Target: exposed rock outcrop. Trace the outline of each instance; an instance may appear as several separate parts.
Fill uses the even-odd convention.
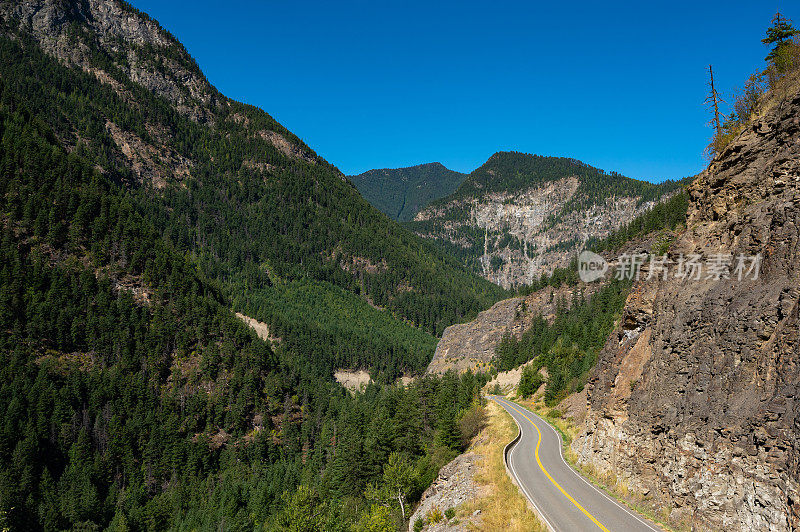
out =
[[[413,532],[414,523],[419,519],[424,519],[432,510],[436,509],[443,514],[447,509],[454,508],[467,501],[473,500],[481,495],[482,488],[475,483],[474,476],[478,468],[476,463],[482,456],[469,451],[460,455],[446,465],[442,467],[437,478],[430,487],[426,489],[419,504],[410,519],[409,526],[409,532]],[[452,532],[469,530],[466,523],[451,524],[447,520],[440,523],[430,524],[424,529],[429,532]]]
[[[245,106],[223,96],[208,81],[181,43],[155,21],[124,2],[117,0],[88,0],[77,2],[54,0],[0,0],[0,33],[17,40],[23,34],[38,43],[43,51],[63,64],[81,69],[112,89],[124,102],[134,108],[141,107],[142,89],[160,99],[182,116],[211,128],[234,124],[246,130],[249,137],[258,138],[287,158],[318,165],[317,155],[285,129],[270,119],[254,125],[241,112]],[[151,113],[142,113],[140,129],[116,120],[114,116],[105,116],[107,135],[115,146],[111,159],[121,166],[127,167],[139,182],[163,189],[169,182],[181,182],[191,176],[195,163],[186,156],[185,148],[176,144],[172,122],[166,125]],[[79,128],[56,131],[68,149],[98,140]],[[257,159],[245,161],[244,168],[266,172],[276,171],[276,161]],[[63,129],[71,129],[62,123]]]
[[[511,370],[498,372],[483,388],[488,393],[494,393],[495,386],[499,386],[502,394],[509,396],[513,395],[516,391],[520,382],[524,368],[535,362],[531,360]],[[540,367],[539,372],[546,381],[547,376],[547,371],[546,367]],[[544,383],[539,387],[543,390]]]
[[[457,324],[446,328],[427,369],[427,373],[444,373],[451,369],[460,373],[470,369],[477,370],[489,363],[493,356],[495,348],[505,334],[507,334],[521,302],[519,297],[498,302],[489,309],[480,313],[473,321],[463,324]]]
[[[441,374],[451,369],[460,373],[469,370],[485,370],[494,356],[495,349],[505,335],[519,337],[528,329],[535,318],[540,316],[551,322],[555,317],[556,306],[560,304],[568,308],[575,292],[581,292],[588,297],[598,288],[598,284],[580,284],[574,287],[563,286],[557,289],[547,286],[523,298],[519,297],[500,301],[487,310],[482,312],[471,322],[453,325],[446,328],[427,369],[427,373]]]
[[[101,81],[111,79],[107,73],[97,69],[90,59],[90,40],[112,59],[116,68],[120,68],[131,80],[173,103],[179,111],[199,121],[205,121],[208,117],[205,107],[216,104],[217,92],[207,81],[195,63],[177,41],[156,22],[145,15],[117,1],[92,0],[76,3],[48,0],[0,1],[0,12],[5,20],[15,20],[38,41],[45,51],[66,63],[76,65],[96,74]],[[74,20],[86,24],[92,32],[71,28],[69,22]],[[160,56],[148,52],[148,46],[160,51]]]
[[[281,342],[281,338],[271,335],[267,324],[238,312],[234,314],[246,324],[255,331],[258,337],[276,347]]]
[[[424,238],[442,239],[461,247],[471,249],[480,256],[480,273],[489,280],[506,288],[528,284],[559,267],[565,267],[588,240],[604,238],[615,229],[651,208],[654,202],[630,196],[610,197],[601,203],[565,212],[565,206],[572,202],[583,203],[578,193],[580,181],[578,177],[572,176],[548,182],[517,192],[496,192],[479,197],[461,198],[426,208],[416,215],[415,221],[443,220],[425,230],[416,230]],[[478,232],[483,236],[479,242],[463,236]],[[462,217],[456,213],[465,211],[470,214]]]
[[[345,388],[352,392],[361,391],[372,382],[370,375],[366,370],[357,370],[339,369],[334,372],[334,379]]]
[[[800,296],[800,95],[796,92],[766,112],[731,143],[690,187],[689,228],[679,235],[669,254],[672,260],[698,253],[706,260],[716,254],[732,255],[730,278],[679,279],[672,275],[637,282],[627,301],[621,326],[610,336],[587,388],[589,409],[584,432],[572,445],[580,463],[623,478],[631,490],[651,499],[675,520],[700,529],[751,530],[797,530],[800,526],[800,324],[797,313]],[[738,255],[763,257],[758,279],[746,274],[740,281],[734,269]]]

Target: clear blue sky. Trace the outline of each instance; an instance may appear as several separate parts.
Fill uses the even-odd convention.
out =
[[[701,153],[711,134],[704,108],[706,65],[712,62],[720,89],[730,90],[763,64],[767,49],[759,42],[777,8],[800,24],[800,6],[796,1],[738,2],[633,2],[621,4],[593,1],[520,2],[352,1],[265,1],[257,2],[196,0],[190,4],[157,0],[132,0],[135,6],[151,15],[181,40],[214,85],[228,96],[263,108],[345,173],[439,161],[455,170],[470,172],[497,150],[516,150],[539,154],[574,157],[601,168],[653,181],[695,174],[705,166]]]

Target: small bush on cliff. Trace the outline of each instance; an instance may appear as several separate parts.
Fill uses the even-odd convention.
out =
[[[651,250],[652,254],[658,256],[665,255],[669,248],[675,239],[675,235],[671,232],[664,229],[655,239],[652,245]]]
[[[425,521],[430,524],[435,524],[440,522],[444,520],[444,516],[440,509],[434,506],[431,510],[427,513]]]

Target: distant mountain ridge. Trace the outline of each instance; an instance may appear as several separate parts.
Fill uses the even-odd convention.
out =
[[[458,257],[469,267],[486,278],[506,288],[528,284],[557,267],[564,267],[579,249],[587,243],[604,237],[675,192],[682,184],[672,181],[655,184],[626,177],[616,172],[607,172],[572,158],[540,156],[518,152],[497,152],[480,167],[471,173],[452,194],[432,202],[405,225],[419,236],[433,240]]]
[[[414,166],[394,169],[375,169],[348,177],[367,201],[393,219],[399,221],[411,221],[417,213],[431,202],[453,193],[468,175],[448,169],[438,161]]]

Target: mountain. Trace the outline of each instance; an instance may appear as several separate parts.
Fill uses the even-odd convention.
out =
[[[398,221],[411,221],[417,213],[431,202],[451,194],[468,176],[448,169],[440,163],[434,162],[405,168],[370,170],[361,174],[348,177],[367,201],[391,218]]]
[[[0,530],[160,530],[191,529],[284,530],[300,522],[315,530],[350,530],[359,522],[404,523],[403,501],[411,505],[473,434],[458,421],[481,408],[476,396],[486,377],[473,375],[422,378],[406,386],[391,385],[401,374],[420,374],[434,352],[436,337],[446,326],[476,314],[504,295],[501,289],[476,276],[369,205],[345,177],[262,110],[228,99],[211,86],[181,44],[149,17],[118,0],[31,0],[0,2],[0,416]],[[369,369],[375,382],[363,394],[351,395],[331,378],[336,368]],[[402,493],[384,500],[388,464],[403,473]]]
[[[560,267],[566,267],[576,251],[586,244],[605,237],[614,230],[650,208],[666,195],[672,194],[679,186],[678,182],[668,181],[656,184],[631,179],[614,172],[608,173],[574,159],[533,155],[516,152],[498,152],[472,173],[453,194],[432,203],[418,213],[406,226],[420,236],[436,242],[482,276],[506,288],[528,284]]]
[[[782,78],[773,75],[771,92],[757,98],[758,106],[746,114],[740,128],[688,190],[688,221],[667,252],[673,268],[682,257],[698,256],[705,268],[699,277],[644,275],[634,284],[617,325],[599,355],[597,366],[587,385],[589,408],[584,432],[571,444],[579,463],[601,474],[611,473],[633,494],[662,510],[674,525],[705,529],[750,530],[796,530],[800,525],[800,444],[798,424],[800,417],[800,336],[800,272],[798,268],[800,233],[800,85],[796,70]],[[755,257],[760,257],[759,267],[750,272]],[[736,273],[742,256],[746,270]],[[716,262],[722,269],[709,269]]]
[[[499,290],[476,278],[443,253],[393,223],[371,207],[341,173],[263,111],[225,97],[212,87],[182,46],[151,19],[120,2],[53,2],[3,2],[0,6],[7,37],[3,67],[7,90],[14,93],[51,127],[62,146],[96,162],[103,173],[131,190],[155,225],[176,248],[192,256],[204,274],[218,282],[244,314],[269,306],[272,314],[253,317],[277,327],[279,304],[262,305],[250,288],[279,287],[298,280],[328,283],[360,296],[365,305],[384,309],[402,320],[437,336],[450,324],[474,315],[492,303]]]

